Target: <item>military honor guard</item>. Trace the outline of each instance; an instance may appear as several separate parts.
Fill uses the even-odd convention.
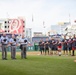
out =
[[[3,33],[3,35],[1,37],[2,51],[2,58],[3,60],[7,60],[7,50],[8,44],[9,40],[8,42],[8,36],[7,38],[6,33]]]

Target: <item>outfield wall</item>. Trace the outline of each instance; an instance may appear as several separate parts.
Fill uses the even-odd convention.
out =
[[[35,50],[34,46],[28,46],[27,49],[27,51],[39,51],[39,47],[38,50]],[[11,47],[9,47],[11,46],[7,47],[7,51],[11,52],[9,51],[11,51]],[[16,50],[18,52],[22,50],[19,48],[19,45]],[[2,51],[2,50],[0,46],[0,51]]]

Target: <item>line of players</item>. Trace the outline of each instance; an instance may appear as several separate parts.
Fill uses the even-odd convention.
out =
[[[66,39],[66,34],[62,40],[57,39],[56,41],[54,38],[49,39],[51,40],[46,39],[46,41],[42,41],[44,40],[42,38],[39,43],[39,47],[42,55],[44,52],[46,56],[46,52],[48,52],[48,56],[50,54],[59,54],[60,57],[62,53],[61,53],[63,49],[63,54],[66,55],[70,55],[75,56],[76,44],[76,37],[74,33],[73,37],[69,36],[69,39]],[[69,52],[69,53],[68,54],[68,52]]]

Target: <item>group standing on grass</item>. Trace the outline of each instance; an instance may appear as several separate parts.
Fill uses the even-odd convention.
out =
[[[22,59],[25,58],[26,59],[26,49],[27,49],[27,44],[28,44],[28,41],[27,38],[24,36],[24,34],[22,34],[22,37],[18,39],[16,37],[13,33],[11,38],[8,38],[8,36],[4,32],[3,35],[0,37],[0,45],[2,49],[2,58],[3,60],[7,60],[7,49],[9,45],[11,47],[11,59],[16,59],[16,48],[18,45],[20,46],[20,49],[21,49],[21,57]],[[20,45],[19,45],[20,44]]]
[[[42,38],[39,43],[39,47],[41,52],[41,54],[45,54],[46,56],[47,52],[49,56],[50,55],[57,54],[55,55],[59,54],[57,55],[61,56],[62,52],[63,49],[63,54],[66,55],[70,55],[75,56],[76,44],[76,36],[74,35],[73,37],[69,36],[69,40],[68,38],[67,40],[65,35],[64,38],[62,40],[58,39],[50,38],[52,39],[46,39],[44,42]],[[17,39],[15,35],[13,33],[12,36],[13,37],[9,38],[8,37],[4,32],[3,34],[0,38],[0,45],[2,49],[2,60],[7,60],[7,49],[10,45],[11,49],[11,59],[16,59],[16,47],[19,46],[20,46],[21,52],[21,59],[25,58],[26,60],[26,54],[27,48],[28,40],[24,35],[23,33],[21,37],[22,38]],[[76,60],[75,61],[76,63]]]
[[[57,56],[57,53],[60,57],[62,53],[61,53],[63,49],[63,54],[66,55],[70,55],[75,56],[76,44],[76,36],[74,34],[73,37],[69,36],[69,39],[66,39],[66,34],[62,40],[58,39],[54,39],[53,37],[50,39],[46,39],[44,42],[42,38],[39,43],[39,47],[41,52],[41,54],[45,54],[45,56],[47,51],[48,55],[51,55],[56,54]]]

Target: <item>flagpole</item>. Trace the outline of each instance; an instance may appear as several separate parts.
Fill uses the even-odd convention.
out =
[[[45,22],[43,20],[43,22],[44,34],[46,37],[45,27],[46,29],[45,25]]]
[[[69,12],[69,22],[71,26],[71,17]]]
[[[33,13],[32,16],[32,23],[34,21],[33,17]]]

